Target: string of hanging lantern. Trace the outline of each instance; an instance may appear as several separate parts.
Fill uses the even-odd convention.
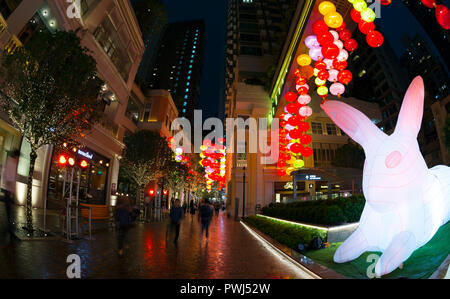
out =
[[[347,29],[342,17],[336,10],[335,5],[329,1],[323,1],[318,8],[320,13],[324,16],[323,20],[316,21],[313,25],[314,34],[305,38],[305,44],[309,50],[308,54],[302,54],[297,57],[296,61],[299,67],[294,70],[297,94],[291,91],[283,96],[288,103],[284,108],[284,113],[280,114],[279,155],[277,166],[279,176],[290,175],[292,171],[304,167],[304,162],[300,157],[310,157],[313,153],[312,148],[307,146],[312,140],[311,136],[306,133],[310,128],[307,118],[312,115],[312,108],[307,105],[311,102],[311,97],[308,93],[310,88],[307,82],[314,75],[317,88],[316,92],[325,101],[329,92],[339,98],[345,91],[345,87],[352,79],[352,73],[347,69],[347,61],[349,54],[357,48],[358,44],[352,37],[351,31]],[[328,89],[327,82],[332,82]],[[314,67],[310,66],[314,60]]]
[[[220,191],[224,189],[226,177],[226,148],[224,145],[224,140],[225,139],[221,138],[218,140],[218,144],[213,144],[211,140],[204,140],[202,146],[200,147],[201,151],[200,156],[203,159],[198,163],[205,168],[205,172],[204,177],[206,181],[206,188],[208,192],[211,192],[213,187],[214,182],[218,182],[218,190]]]

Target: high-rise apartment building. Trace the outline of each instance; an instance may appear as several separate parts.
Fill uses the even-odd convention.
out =
[[[141,87],[142,88],[146,88],[151,77],[153,68],[158,52],[164,29],[167,24],[167,14],[163,3],[159,0],[148,1],[142,0],[132,0],[131,2],[135,11],[142,32],[145,49],[136,77],[136,80]]]
[[[198,105],[200,91],[205,43],[205,27],[204,23],[201,19],[200,21],[192,21],[173,23],[168,24],[165,30],[156,59],[156,62],[150,72],[148,88],[153,89],[165,89],[170,92],[179,112],[179,116],[193,120],[194,110]]]
[[[416,18],[417,20],[422,26],[440,54],[448,69],[450,69],[450,32],[441,27],[436,20],[434,8],[428,8],[421,3],[423,2],[416,0],[403,0],[404,4]]]
[[[432,52],[429,46],[422,36],[417,35],[413,37],[405,36],[402,40],[405,50],[401,58],[403,66],[407,69],[410,80],[419,75],[423,78],[425,86],[425,96],[422,126],[418,139],[421,150],[428,165],[430,167],[443,163],[447,152],[446,148],[441,146],[445,143],[439,140],[443,137],[438,133],[436,121],[436,108],[441,106],[439,104],[434,106],[434,112],[432,108],[434,103],[444,101],[450,95],[450,80],[443,65],[437,57]]]

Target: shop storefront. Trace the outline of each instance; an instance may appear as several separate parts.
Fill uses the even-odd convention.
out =
[[[107,204],[107,185],[110,168],[110,160],[107,158],[88,148],[81,150],[79,149],[73,154],[77,161],[85,160],[88,162],[88,166],[80,169],[79,201],[83,203],[104,205]],[[48,184],[48,191],[49,209],[53,206],[62,204],[63,195],[64,173],[65,169],[58,164],[58,157],[59,153],[57,151],[53,151],[52,159]]]

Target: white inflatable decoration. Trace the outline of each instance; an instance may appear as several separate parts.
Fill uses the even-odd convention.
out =
[[[414,251],[428,242],[442,225],[450,220],[450,167],[440,165],[428,169],[419,149],[417,138],[422,121],[424,101],[424,85],[421,77],[416,77],[409,87],[403,101],[394,133],[388,136],[372,123],[364,114],[352,107],[339,101],[327,101],[321,106],[331,119],[354,140],[363,147],[366,158],[363,174],[363,190],[366,200],[358,228],[337,250],[334,256],[334,262],[341,263],[353,260],[366,251],[379,251],[383,253],[376,265],[375,272],[378,277],[393,271],[409,258]]]

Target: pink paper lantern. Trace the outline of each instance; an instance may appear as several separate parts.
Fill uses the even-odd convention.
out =
[[[301,95],[299,96],[297,102],[298,100],[298,103],[302,105],[306,105],[310,103],[311,102],[311,98],[310,96],[306,94],[307,95]]]
[[[338,96],[342,95],[345,91],[345,86],[342,84],[338,82],[336,82],[331,85],[329,89],[330,93],[336,96]]]
[[[299,109],[299,115],[303,117],[308,117],[312,115],[312,111],[313,112],[311,107],[307,106],[304,106]]]
[[[333,43],[338,46],[339,49],[343,49],[344,45],[342,41],[338,40],[335,40]]]
[[[327,59],[323,59],[323,61],[326,65],[326,67],[328,70],[333,68],[333,60],[331,59],[325,58]]]
[[[348,56],[348,52],[344,49],[341,48],[340,52],[336,59],[339,61],[345,61],[347,60],[349,55]]]
[[[322,50],[322,48],[320,47],[313,47],[315,48],[311,48],[309,52],[309,57],[310,55],[311,59],[315,61],[323,59]]]
[[[313,48],[320,47],[320,43],[317,40],[317,36],[315,35],[311,35],[307,37],[306,37],[305,41],[305,45],[309,48]]]
[[[333,82],[337,81],[337,77],[339,73],[339,71],[334,69],[330,69],[332,70],[329,70],[329,76],[328,81]]]

